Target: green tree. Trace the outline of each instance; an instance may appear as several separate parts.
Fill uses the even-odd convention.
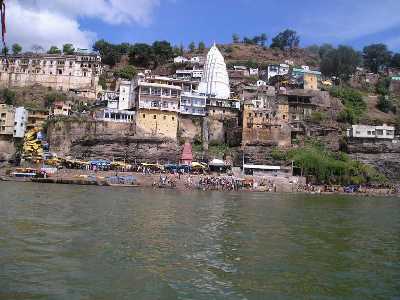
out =
[[[359,55],[352,47],[340,45],[337,49],[333,49],[328,52],[323,56],[320,67],[322,73],[326,76],[335,76],[341,80],[347,81],[354,72],[359,64]]]
[[[366,110],[367,106],[363,98],[362,94],[358,91],[354,89],[345,87],[335,87],[330,90],[331,97],[332,96],[340,99],[345,108],[339,115],[338,118],[339,121],[348,123],[353,124],[359,121],[360,117],[363,115]]]
[[[114,76],[125,79],[130,80],[132,80],[137,73],[137,71],[135,67],[131,65],[128,65],[114,72]]]
[[[392,55],[392,53],[388,50],[386,45],[384,44],[371,44],[371,45],[364,47],[363,51],[364,65],[369,68],[372,72],[377,73],[381,68],[389,65],[391,61]]]
[[[300,38],[296,31],[288,29],[284,30],[286,31],[281,32],[276,36],[272,39],[271,48],[278,48],[282,50],[286,50],[289,49],[291,50],[299,46],[300,40]]]
[[[318,45],[314,44],[315,45],[311,45],[307,47],[306,46],[306,50],[311,53],[319,56],[320,47]]]
[[[198,49],[200,52],[204,52],[206,47],[204,42],[202,41],[200,41],[198,45]]]
[[[46,52],[49,54],[61,54],[61,50],[56,46],[51,46],[49,50]]]
[[[69,55],[70,55],[74,54],[75,50],[73,46],[73,44],[69,43],[65,44],[63,46],[63,53]]]
[[[196,49],[195,43],[193,42],[191,42],[188,46],[190,52],[194,52]]]
[[[240,36],[237,34],[235,32],[232,36],[232,39],[233,43],[239,43],[240,41]]]
[[[107,90],[107,82],[105,73],[102,73],[99,77],[99,84],[102,88],[103,90]]]
[[[397,53],[393,55],[391,62],[391,66],[395,68],[400,68],[400,53]]]
[[[377,107],[380,111],[387,113],[393,110],[394,107],[392,102],[388,95],[380,95],[378,100]]]
[[[12,46],[12,51],[14,55],[16,55],[20,53],[21,53],[22,49],[22,46],[17,43],[14,43]]]
[[[319,55],[321,59],[324,58],[325,55],[332,50],[336,49],[330,44],[326,43],[325,43],[319,47]]]
[[[108,42],[103,39],[96,41],[94,45],[93,46],[93,50],[99,52],[100,55],[103,63],[110,66],[114,66],[117,62],[119,62],[121,57],[121,53],[119,53],[115,45],[112,44]]]
[[[15,92],[7,88],[6,88],[2,90],[1,91],[0,95],[3,100],[5,104],[9,105],[13,105],[15,104],[16,94]]]
[[[143,43],[137,43],[132,46],[129,53],[129,63],[136,66],[148,68],[149,67],[153,64],[153,56],[154,58],[153,48],[147,44]]]
[[[154,56],[154,60],[155,66],[161,65],[172,59],[174,54],[173,51],[172,47],[170,43],[166,41],[155,41],[152,46]]]
[[[3,55],[8,55],[9,52],[9,48],[7,47],[3,47],[1,52],[2,52]]]

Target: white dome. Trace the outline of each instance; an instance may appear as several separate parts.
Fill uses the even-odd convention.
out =
[[[216,98],[223,99],[229,99],[230,95],[229,79],[228,74],[224,60],[223,56],[218,49],[215,44],[214,44],[208,52],[204,68],[203,76],[199,85],[198,89],[200,93],[212,96]]]

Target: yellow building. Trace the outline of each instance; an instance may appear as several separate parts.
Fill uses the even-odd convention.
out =
[[[136,88],[137,100],[137,105],[136,128],[138,133],[147,136],[163,138],[177,139],[178,123],[178,117],[181,91],[181,87],[173,85],[167,84],[149,82],[141,81]]]
[[[14,131],[15,114],[15,110],[13,106],[5,104],[0,104],[0,134],[5,135],[13,135]]]
[[[309,73],[305,73],[304,76],[304,89],[313,90],[319,90],[318,87],[318,76],[315,74]]]
[[[136,116],[136,126],[137,132],[146,136],[157,137],[163,137],[172,139],[177,140],[178,120],[178,116],[177,112],[171,111],[165,111],[146,109],[139,109]]]
[[[291,145],[291,132],[289,124],[289,107],[286,101],[275,99],[256,100],[246,101],[244,105],[243,116],[242,146],[251,145],[273,145],[283,147],[287,147]]]

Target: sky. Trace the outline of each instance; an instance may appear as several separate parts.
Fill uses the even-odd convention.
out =
[[[212,43],[227,43],[231,41],[233,33],[250,37],[265,32],[270,40],[279,32],[289,28],[297,31],[301,39],[301,46],[326,43],[351,45],[357,49],[372,43],[385,43],[393,52],[400,52],[400,0],[278,0],[96,0],[6,0],[7,42],[10,45],[16,42],[22,45],[25,51],[29,51],[34,44],[40,45],[47,49],[52,45],[60,47],[65,43],[73,43],[75,47],[90,48],[97,39],[103,38],[114,43],[128,42],[132,43],[141,42],[151,43],[155,40],[167,40],[176,45],[182,44],[186,46],[192,41],[196,42],[203,41],[208,45]]]

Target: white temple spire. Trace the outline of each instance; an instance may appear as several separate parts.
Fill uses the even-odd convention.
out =
[[[205,94],[209,96],[221,99],[229,99],[230,95],[229,79],[224,59],[221,53],[216,46],[215,41],[214,44],[208,52],[204,68],[203,76],[198,89],[201,94]]]

